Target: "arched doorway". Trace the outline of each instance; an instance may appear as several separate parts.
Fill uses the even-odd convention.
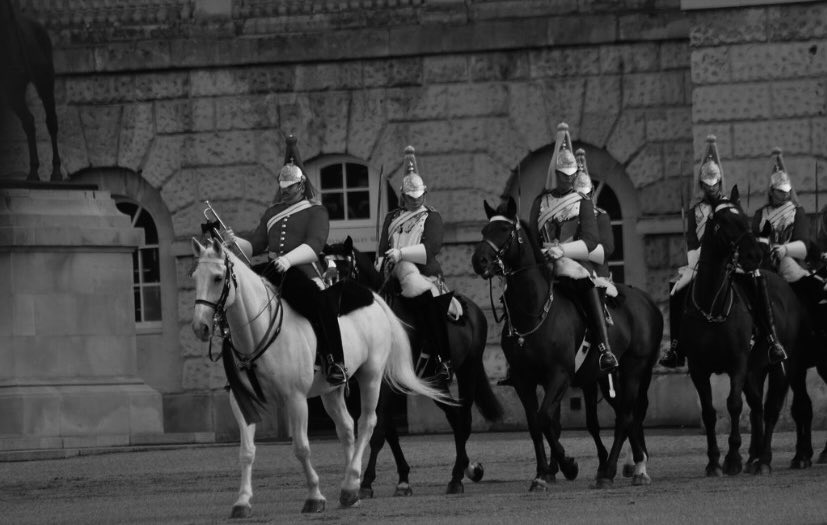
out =
[[[611,157],[606,151],[587,144],[575,142],[573,147],[585,149],[589,170],[596,189],[597,205],[606,210],[611,218],[615,240],[615,251],[609,262],[614,280],[641,287],[645,287],[645,268],[640,263],[643,259],[643,243],[635,228],[640,211],[637,193],[623,166]],[[545,188],[548,169],[553,152],[554,143],[533,152],[524,159],[512,173],[506,185],[504,195],[511,195],[518,203],[520,217],[527,220],[533,200]]]

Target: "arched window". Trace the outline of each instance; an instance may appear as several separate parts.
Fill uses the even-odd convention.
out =
[[[625,273],[622,212],[620,203],[615,193],[609,185],[592,177],[594,188],[595,199],[597,206],[601,208],[607,212],[611,220],[614,245],[614,250],[608,261],[609,268],[612,275],[612,279],[616,282],[625,282]]]
[[[158,232],[154,221],[148,211],[139,204],[123,197],[115,198],[118,210],[129,216],[133,227],[144,229],[144,244],[136,249],[133,253],[133,286],[135,305],[135,320],[139,325],[148,326],[154,323],[160,323],[162,317],[161,302],[161,277]]]

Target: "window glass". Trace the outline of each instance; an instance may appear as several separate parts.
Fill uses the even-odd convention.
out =
[[[144,244],[136,249],[132,254],[134,302],[136,323],[142,323],[161,320],[160,255],[158,242],[158,232],[155,223],[150,214],[137,203],[124,199],[118,199],[115,204],[118,210],[130,217],[132,226],[144,230]]]
[[[347,197],[348,205],[348,219],[369,219],[371,216],[370,210],[369,191],[361,191],[357,192],[349,192]]]
[[[142,291],[143,321],[161,321],[161,294],[160,285],[155,285],[153,286],[144,286]]]
[[[346,166],[347,177],[346,177],[348,189],[361,188],[368,188],[369,184],[368,169],[365,165],[353,163],[347,163]]]
[[[344,204],[344,194],[340,193],[323,193],[321,199],[323,205],[327,208],[330,220],[342,220],[346,218]]]
[[[320,171],[320,190],[339,189],[343,188],[342,165],[338,163],[323,167]]]

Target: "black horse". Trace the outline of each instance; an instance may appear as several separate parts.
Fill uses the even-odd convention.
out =
[[[764,272],[776,322],[777,336],[791,358],[782,365],[769,365],[766,337],[753,337],[756,327],[750,301],[754,291],[748,277],[739,272],[755,270],[761,263],[761,249],[751,230],[750,221],[741,208],[738,191],[735,186],[729,200],[719,202],[708,220],[702,242],[697,274],[687,295],[686,310],[681,323],[680,340],[688,358],[689,374],[698,392],[707,436],[708,463],[706,467],[706,476],[735,475],[743,470],[739,421],[743,406],[742,392],[750,407],[751,438],[747,466],[747,472],[766,474],[771,473],[772,437],[789,384],[788,377],[798,377],[801,362],[798,356],[799,344],[806,340],[809,332],[806,315],[789,285],[776,273]],[[730,380],[730,391],[726,402],[731,421],[728,451],[722,469],[716,435],[716,412],[713,406],[710,379],[712,373],[728,373]],[[769,378],[766,399],[762,399],[767,378]]]
[[[464,489],[462,481],[465,474],[474,482],[482,480],[483,468],[478,462],[471,465],[466,449],[466,443],[471,433],[472,415],[471,408],[474,403],[487,421],[496,421],[502,418],[503,409],[493,392],[483,365],[483,356],[487,335],[487,321],[482,311],[473,301],[462,295],[456,294],[464,310],[464,315],[456,322],[448,322],[448,334],[452,361],[455,371],[459,395],[459,406],[436,403],[444,412],[453,432],[456,449],[456,458],[446,492],[450,494],[462,493]],[[341,277],[354,279],[374,290],[382,292],[388,303],[407,328],[411,341],[415,361],[420,356],[424,342],[423,337],[412,328],[414,316],[406,299],[388,291],[382,275],[375,269],[368,256],[353,247],[352,240],[349,236],[343,243],[325,246],[325,254],[335,261]],[[370,456],[361,484],[360,498],[373,497],[372,483],[376,477],[376,460],[386,440],[394,454],[399,480],[394,495],[405,496],[412,494],[408,477],[410,468],[402,451],[393,418],[393,407],[399,395],[383,383],[377,408],[378,421],[370,441]]]
[[[610,388],[609,377],[599,373],[597,352],[588,352],[581,343],[587,338],[587,322],[579,304],[569,296],[550,270],[538,245],[518,219],[514,200],[510,197],[495,210],[483,203],[489,222],[482,230],[483,240],[476,247],[472,261],[476,273],[489,280],[496,275],[504,277],[506,285],[502,300],[507,315],[500,342],[510,365],[513,383],[524,408],[535,451],[537,471],[529,490],[546,490],[548,482],[553,480],[558,465],[566,478],[574,479],[578,472],[577,462],[566,454],[560,442],[559,405],[569,384],[583,388],[588,430],[594,438],[598,453],[597,487],[610,487],[616,474],[618,457],[627,436],[631,444],[635,465],[633,484],[642,485],[651,483],[645,469],[647,454],[642,424],[648,407],[648,389],[662,336],[663,318],[657,306],[645,292],[629,286],[618,285],[619,296],[611,302],[610,312],[614,322],[609,331],[610,345],[620,360],[619,372],[615,375],[616,393]],[[616,413],[613,444],[609,455],[600,439],[596,405],[598,384]],[[536,390],[538,384],[546,393],[539,408]],[[547,461],[543,436],[550,444],[552,462]]]
[[[39,165],[34,117],[28,108],[26,102],[26,89],[29,84],[33,84],[43,104],[46,116],[46,122],[51,141],[53,155],[51,181],[62,180],[57,142],[58,126],[55,104],[54,89],[55,76],[52,55],[52,45],[48,33],[42,25],[31,19],[16,12],[9,0],[0,0],[0,70],[3,74],[0,78],[0,96],[20,120],[27,139],[29,154],[29,172],[26,180],[37,182]]]

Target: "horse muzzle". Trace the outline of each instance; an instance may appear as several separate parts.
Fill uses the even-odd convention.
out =
[[[194,335],[201,341],[207,341],[211,334],[212,326],[212,322],[206,322],[198,318],[194,318],[191,325]]]

